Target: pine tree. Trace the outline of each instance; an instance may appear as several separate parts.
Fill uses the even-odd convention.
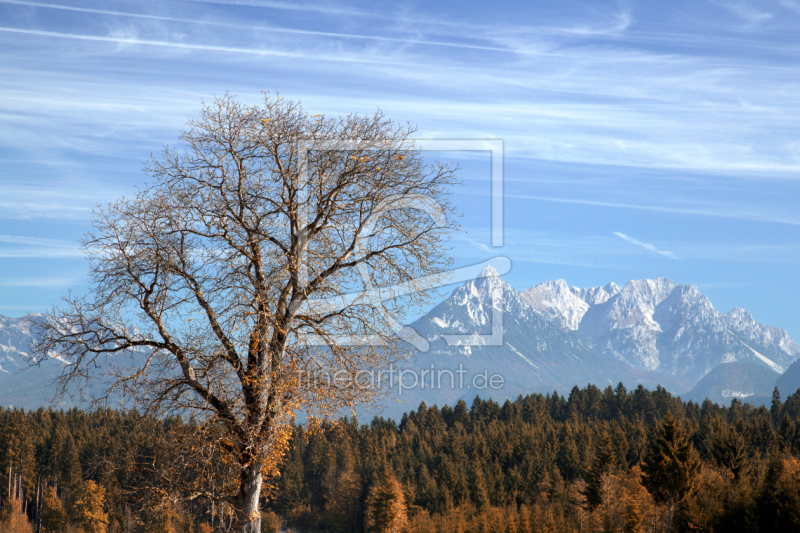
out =
[[[384,469],[376,483],[370,490],[367,502],[367,510],[365,518],[366,533],[400,533],[408,523],[405,499],[401,485],[389,471]]]
[[[420,467],[417,477],[417,483],[418,487],[417,496],[417,500],[422,507],[428,509],[432,509],[435,502],[436,502],[438,491],[437,485],[426,466],[423,463]]]
[[[571,482],[567,492],[568,502],[574,510],[578,524],[579,532],[583,532],[586,512],[588,505],[586,495],[586,482],[580,478]]]
[[[360,522],[362,485],[359,476],[351,469],[341,474],[331,496],[328,506],[328,511],[332,531],[342,533],[356,531]]]
[[[600,483],[603,475],[612,470],[616,464],[617,457],[610,437],[606,429],[603,429],[599,436],[599,440],[596,451],[595,460],[589,473],[587,481],[586,495],[589,505],[593,507],[600,504]]]
[[[82,470],[79,458],[78,448],[72,435],[68,434],[65,441],[64,450],[60,457],[60,463],[61,474],[59,477],[70,490],[72,490],[81,483],[82,476],[81,475]]]
[[[519,517],[518,512],[515,506],[511,506],[506,509],[505,525],[506,523],[505,532],[503,533],[520,533],[520,528]]]
[[[526,505],[522,505],[520,509],[520,520],[519,529],[520,533],[533,533],[531,521],[531,517],[530,508]]]
[[[744,438],[737,430],[725,430],[716,433],[711,451],[711,455],[717,464],[728,469],[733,473],[736,482],[749,470],[749,459],[746,448],[746,443]]]
[[[628,400],[627,391],[623,383],[620,381],[615,389],[616,407],[616,416],[628,416]]]
[[[453,423],[461,423],[467,429],[470,425],[470,416],[466,406],[466,404],[463,400],[459,400],[453,410]]]
[[[83,533],[106,533],[107,526],[109,521],[108,516],[104,511],[105,501],[105,490],[102,486],[98,486],[94,481],[88,480],[79,484],[73,494],[69,507],[69,515],[70,521],[83,530]]]
[[[488,485],[480,463],[475,462],[472,466],[470,473],[470,491],[473,502],[478,509],[483,509],[489,505],[489,496]]]
[[[571,480],[584,476],[582,465],[581,455],[577,445],[577,441],[572,422],[568,421],[559,429],[558,440],[560,444],[556,458],[558,463],[559,468],[566,479]]]
[[[785,531],[800,531],[800,482],[800,461],[793,457],[775,457],[769,464],[761,492],[756,499],[756,510],[758,517],[758,523],[762,532]]]
[[[624,533],[640,533],[642,530],[643,517],[636,500],[632,500],[625,510],[624,517]]]
[[[777,386],[775,386],[773,391],[772,396],[770,411],[771,416],[774,426],[777,428],[780,422],[781,418],[782,405],[780,392]]]
[[[602,391],[601,406],[601,412],[603,420],[611,420],[616,417],[618,413],[614,391],[610,384]]]
[[[676,503],[680,503],[691,491],[698,476],[700,465],[699,457],[687,437],[686,432],[668,410],[652,439],[642,467],[643,473],[643,483],[650,493],[659,501],[666,501],[668,505],[668,531],[672,530],[673,507]]]
[[[41,519],[42,525],[48,533],[63,533],[67,527],[67,514],[60,499],[57,495],[54,487],[49,487],[45,493],[42,506],[42,514]]]

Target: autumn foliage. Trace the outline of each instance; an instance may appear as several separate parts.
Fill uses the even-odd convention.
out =
[[[422,404],[396,422],[376,417],[368,424],[350,419],[312,429],[296,425],[279,475],[269,480],[276,488],[271,498],[262,500],[262,532],[281,528],[299,532],[401,531],[411,533],[666,532],[669,526],[669,488],[673,497],[672,530],[678,532],[759,533],[800,530],[800,394],[792,395],[769,410],[734,401],[728,407],[683,402],[663,390],[588,387],[573,390],[568,397],[536,394],[499,404],[488,399],[440,407]],[[108,533],[180,532],[223,532],[236,523],[227,508],[178,500],[157,508],[137,490],[140,485],[156,486],[155,470],[138,467],[156,459],[171,464],[170,449],[153,448],[153,435],[181,430],[193,422],[172,418],[155,421],[137,414],[109,411],[29,412],[0,409],[0,468],[12,467],[21,480],[22,503],[9,504],[8,488],[2,486],[4,533],[44,525],[44,531],[104,531]],[[37,514],[37,480],[47,480],[47,490],[40,493],[41,513]],[[653,486],[658,475],[667,481]]]

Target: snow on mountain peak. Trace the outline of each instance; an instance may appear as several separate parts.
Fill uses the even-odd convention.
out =
[[[0,315],[0,372],[8,373],[26,368],[29,364],[29,345],[33,338],[32,328],[34,321],[42,315],[29,315],[19,319],[8,318]]]
[[[593,287],[582,289],[577,287],[573,287],[570,289],[573,294],[591,306],[603,303],[620,292],[620,288],[612,281],[603,287]]]
[[[632,280],[627,282],[620,292],[621,298],[636,304],[642,304],[648,307],[654,307],[664,301],[675,288],[678,285],[673,281],[667,278],[658,278],[654,280],[652,279]]]
[[[742,308],[738,307],[734,307],[725,315],[731,319],[731,320],[744,323],[751,323],[755,322],[750,312]]]
[[[577,330],[583,316],[589,308],[589,304],[584,301],[569,288],[565,280],[561,279],[553,281],[548,281],[525,290],[520,293],[521,298],[529,305],[540,312],[546,313],[559,319],[566,328],[573,330]]]
[[[477,278],[468,281],[453,291],[451,298],[454,303],[468,307],[470,316],[476,319],[479,324],[484,318],[476,318],[485,316],[487,311],[493,307],[501,309],[508,305],[511,300],[520,299],[514,288],[501,278],[495,268],[491,266],[485,266]]]
[[[784,330],[758,323],[745,309],[735,308],[725,314],[718,313],[708,298],[693,285],[679,284],[668,278],[630,280],[621,289],[612,282],[603,287],[569,288],[564,280],[547,281],[521,292],[520,297],[530,307],[558,321],[562,327],[578,331],[617,357],[640,369],[665,371],[677,375],[686,373],[701,376],[726,356],[732,361],[757,359],[745,344],[762,347],[777,364],[787,366],[800,355],[800,348]]]
[[[499,276],[498,272],[497,271],[493,266],[489,265],[485,266],[487,267],[484,267],[478,277],[480,278],[494,276]]]

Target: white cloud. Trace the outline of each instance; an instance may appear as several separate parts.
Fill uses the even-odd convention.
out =
[[[76,258],[85,256],[76,242],[65,241],[53,239],[8,235],[0,235],[0,243],[6,243],[0,246],[0,258],[68,258],[72,257]]]
[[[37,246],[56,247],[64,247],[71,248],[76,246],[75,242],[53,239],[29,237],[24,236],[4,235],[0,234],[0,242]]]
[[[369,35],[349,33],[316,31],[274,26],[231,23],[214,20],[207,20],[154,15],[121,11],[68,6],[57,4],[11,0],[0,0],[0,4],[10,4],[103,15],[189,24],[231,28],[239,30],[251,30],[262,32],[281,33],[342,39],[362,40],[393,43],[413,44],[505,52],[517,52],[513,49],[494,46],[484,46],[471,44],[420,39],[397,38],[378,35]],[[627,20],[624,13],[618,16],[619,21],[609,32],[624,29],[622,25],[627,26]],[[136,39],[130,35],[111,35],[111,37],[124,39],[120,43],[137,43]],[[587,30],[587,35],[592,30]],[[152,41],[146,44],[154,44]]]
[[[597,201],[567,198],[546,197],[530,195],[513,194],[507,194],[506,197],[510,197],[548,202],[604,207],[683,215],[714,217],[792,225],[800,225],[800,221],[797,217],[783,216],[774,213],[770,214],[756,211],[749,212],[742,208],[732,206],[728,209],[721,209],[717,207],[701,207],[689,208],[665,206],[634,204],[615,202]]]
[[[619,232],[614,232],[614,236],[615,235],[626,241],[641,247],[647,250],[675,260],[680,258],[671,251],[660,250],[652,244],[642,242],[635,239],[623,233]]]
[[[116,43],[117,44],[162,47],[189,50],[207,51],[254,55],[261,56],[273,56],[298,59],[315,59],[327,61],[364,63],[378,63],[379,59],[372,59],[366,56],[356,57],[343,55],[339,56],[335,55],[321,54],[313,56],[308,54],[263,48],[216,45],[147,39],[141,39],[134,37],[127,37],[120,34],[113,34],[108,36],[90,35],[74,33],[4,27],[0,27],[0,31],[4,32],[89,41]]]
[[[79,276],[61,277],[63,276],[44,276],[35,278],[16,278],[0,279],[0,286],[11,287],[49,288],[66,288],[74,286],[83,282],[83,278]],[[6,308],[1,306],[0,308]]]
[[[771,13],[759,10],[754,7],[747,4],[747,2],[740,0],[709,0],[714,4],[719,6],[727,10],[751,24],[758,24],[771,19],[775,16]]]

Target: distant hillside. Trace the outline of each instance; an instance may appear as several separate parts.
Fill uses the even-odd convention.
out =
[[[795,393],[800,389],[800,360],[793,363],[786,371],[785,373],[778,378],[776,384],[783,398]]]
[[[741,401],[756,404],[764,404],[770,400],[778,373],[765,366],[757,365],[750,363],[722,363],[699,381],[694,389],[682,397],[685,400],[692,400],[700,404],[707,398],[716,403],[723,404],[729,404],[733,398],[737,398]]]

